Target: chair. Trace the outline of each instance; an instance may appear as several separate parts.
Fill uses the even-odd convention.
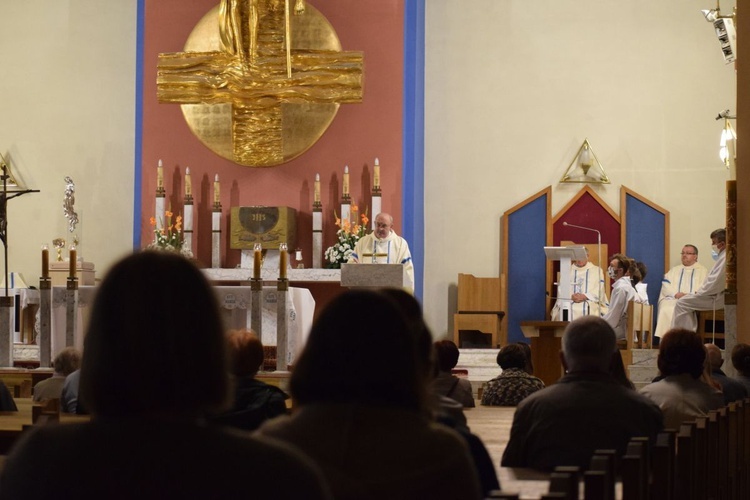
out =
[[[628,311],[627,332],[626,337],[628,350],[635,349],[652,348],[653,320],[653,306],[631,301],[628,305]]]
[[[505,278],[503,274],[498,278],[478,278],[470,274],[458,274],[458,289],[457,312],[454,316],[454,341],[457,346],[461,347],[460,331],[474,330],[490,336],[490,348],[496,348],[500,341],[501,321],[505,313],[502,310],[502,294],[505,287]]]
[[[698,321],[697,332],[704,340],[704,342],[714,342],[715,339],[724,339],[724,319],[725,321],[724,309],[719,309],[715,311],[710,310],[706,311],[697,311],[697,319]]]

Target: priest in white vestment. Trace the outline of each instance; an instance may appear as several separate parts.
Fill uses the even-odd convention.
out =
[[[675,266],[665,274],[662,283],[658,305],[658,315],[657,324],[654,335],[661,338],[671,327],[676,301],[685,295],[695,293],[701,286],[706,278],[708,270],[698,262],[698,248],[689,244],[682,247],[681,258],[681,265]]]
[[[607,300],[603,269],[589,261],[587,251],[587,259],[572,262],[570,275],[571,281],[571,299],[569,320],[571,321],[587,315],[595,315],[601,317],[607,310]],[[551,318],[554,322],[562,320],[562,305],[559,299],[552,309]],[[558,288],[558,298],[560,293]]]
[[[400,264],[404,265],[406,277],[405,287],[412,292],[414,291],[414,268],[408,244],[405,239],[397,235],[392,229],[393,217],[386,213],[379,213],[375,219],[375,230],[358,241],[348,263],[379,264]]]
[[[672,328],[683,328],[696,331],[698,326],[697,322],[696,311],[703,311],[719,310],[724,308],[724,291],[726,287],[726,232],[724,228],[715,230],[711,233],[712,249],[714,254],[718,254],[714,265],[700,288],[694,293],[686,295],[679,299],[675,305]]]

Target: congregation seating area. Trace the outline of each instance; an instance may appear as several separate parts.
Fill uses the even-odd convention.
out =
[[[508,437],[515,408],[501,407],[477,407],[466,411],[468,423],[474,433],[480,436],[491,454],[502,488],[488,496],[494,499],[536,499],[559,498],[566,499],[681,500],[718,499],[750,499],[750,398],[711,412],[691,423],[683,423],[679,429],[667,429],[659,434],[655,443],[637,437],[631,441],[624,456],[615,456],[614,450],[599,450],[592,456],[590,469],[586,472],[574,467],[560,467],[548,474],[528,469],[505,468],[498,466]]]

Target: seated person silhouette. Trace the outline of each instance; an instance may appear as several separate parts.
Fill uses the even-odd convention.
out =
[[[266,420],[287,413],[285,401],[289,398],[286,393],[277,387],[263,382],[254,378],[263,362],[264,354],[262,343],[252,331],[242,330],[234,330],[229,332],[227,339],[229,350],[230,373],[233,377],[234,391],[232,407],[227,411],[213,418],[214,422],[245,430],[255,430]]]
[[[615,449],[619,456],[623,454],[630,439],[634,437],[647,437],[653,440],[662,429],[663,416],[656,405],[635,391],[622,385],[610,372],[613,355],[617,354],[614,330],[605,320],[592,316],[586,316],[570,323],[563,333],[561,359],[566,374],[557,382],[527,397],[518,406],[513,419],[509,441],[503,455],[501,464],[505,467],[527,467],[543,470],[551,470],[558,466],[576,466],[586,469],[595,449]]]
[[[325,483],[315,465],[301,453],[286,446],[234,430],[205,423],[205,414],[224,408],[228,401],[229,384],[224,333],[214,293],[200,270],[183,257],[165,252],[145,251],[126,258],[113,266],[97,291],[84,343],[84,356],[80,373],[80,397],[92,416],[89,422],[36,427],[23,435],[6,460],[0,478],[0,498],[199,498],[330,498]],[[287,476],[295,480],[270,480]]]
[[[304,348],[291,375],[290,389],[296,408],[291,417],[278,417],[263,424],[258,433],[290,443],[309,455],[322,469],[337,499],[481,498],[481,494],[476,472],[465,441],[454,431],[429,419],[428,381],[430,376],[430,337],[414,335],[415,322],[408,319],[398,304],[382,292],[357,290],[342,293],[326,306],[314,323]]]

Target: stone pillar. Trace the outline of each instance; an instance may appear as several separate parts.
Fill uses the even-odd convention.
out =
[[[40,326],[38,343],[39,345],[40,367],[46,368],[50,366],[52,362],[51,345],[51,319],[52,287],[50,278],[42,278],[40,281]]]
[[[13,367],[13,328],[12,315],[15,300],[13,296],[2,296],[0,299],[0,367]]]
[[[65,345],[67,347],[75,347],[75,333],[77,329],[78,295],[78,279],[75,277],[69,277],[66,286],[66,322]]]
[[[263,344],[262,329],[262,278],[251,278],[251,328],[256,334]]]
[[[289,293],[289,281],[285,278],[279,278],[277,284],[278,297],[277,298],[277,361],[277,371],[286,371],[288,367],[288,322],[287,305]]]

